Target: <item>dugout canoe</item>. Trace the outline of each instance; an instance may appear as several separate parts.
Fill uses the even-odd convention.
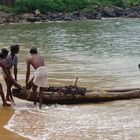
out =
[[[131,99],[140,98],[140,89],[138,88],[134,88],[136,89],[124,89],[106,90],[96,90],[88,91],[84,94],[74,94],[76,95],[71,94],[67,94],[55,92],[49,92],[45,91],[43,94],[43,103],[46,104],[72,104],[89,103],[95,103],[111,101],[118,100],[122,100]],[[12,92],[15,97],[25,100],[29,101],[33,101],[33,95],[31,91],[26,92],[26,91],[19,89],[13,89]],[[38,96],[37,97],[38,99]]]

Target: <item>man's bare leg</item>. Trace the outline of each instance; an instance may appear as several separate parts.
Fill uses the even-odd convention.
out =
[[[12,96],[12,92],[11,91],[12,85],[9,81],[9,79],[5,78],[4,79],[6,83],[7,89],[6,99],[7,101],[11,101],[14,102],[14,100]]]
[[[15,104],[12,94],[11,89],[12,85],[8,85],[7,88],[7,93],[6,100],[9,101],[11,101],[15,106]]]
[[[43,98],[43,89],[44,88],[40,87],[39,98],[39,108],[41,109]]]
[[[33,85],[32,89],[33,93],[33,97],[34,105],[36,105],[37,99],[37,86],[35,85]]]
[[[4,78],[6,83],[7,88],[6,99],[7,101],[11,101],[9,95],[11,87],[9,82],[7,78]]]
[[[3,106],[11,106],[11,105],[7,103],[5,98],[4,94],[1,83],[0,84],[0,94],[3,102]]]
[[[33,87],[34,84],[33,83],[34,76],[28,83],[26,86],[26,89],[29,90]]]

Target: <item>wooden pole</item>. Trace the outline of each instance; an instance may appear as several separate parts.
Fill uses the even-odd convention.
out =
[[[77,77],[75,81],[74,87],[78,86],[77,85],[78,79],[80,77]]]

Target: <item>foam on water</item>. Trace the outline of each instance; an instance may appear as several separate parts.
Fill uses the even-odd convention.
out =
[[[11,119],[5,127],[10,130],[28,138],[36,140],[51,140],[55,139],[60,140],[66,140],[64,139],[72,140],[77,139],[84,140],[86,139],[91,140],[94,138],[98,140],[107,139],[112,139],[116,140],[125,139],[125,140],[129,139],[136,138],[136,140],[140,137],[139,133],[140,123],[140,114],[136,112],[140,109],[140,104],[139,100],[131,100],[129,101],[119,101],[101,104],[90,104],[77,106],[73,105],[74,106],[58,105],[44,106],[41,110],[37,107],[33,107],[27,103],[21,105],[17,105],[15,113]]]

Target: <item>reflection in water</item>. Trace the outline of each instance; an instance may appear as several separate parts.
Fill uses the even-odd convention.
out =
[[[112,88],[139,87],[139,78],[140,74],[137,65],[140,61],[140,47],[138,46],[140,43],[140,19],[103,19],[105,20],[91,21],[55,22],[40,24],[14,25],[1,25],[0,28],[1,33],[0,36],[0,47],[8,47],[14,43],[20,43],[21,47],[19,55],[20,56],[19,69],[19,80],[21,83],[25,83],[25,60],[28,53],[28,49],[34,46],[38,47],[40,52],[44,55],[49,71],[49,85],[64,85],[73,84],[77,76],[79,76],[78,85],[91,89]],[[62,140],[66,139],[71,140],[77,139],[84,140],[90,140],[95,139],[100,140],[104,139],[115,140],[126,139],[124,140],[132,139],[139,140],[140,117],[138,112],[139,108],[139,100],[122,101],[100,104],[90,104],[75,106],[59,106],[61,105],[44,106],[42,110],[38,110],[38,107],[33,107],[29,102],[24,102],[17,100],[16,112],[6,127],[16,132],[34,139],[58,139]],[[31,74],[33,74],[33,70]]]

